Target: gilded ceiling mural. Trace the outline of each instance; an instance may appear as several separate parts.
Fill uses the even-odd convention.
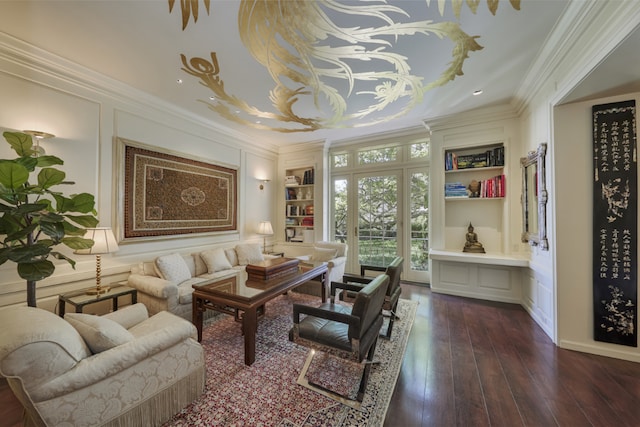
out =
[[[383,0],[355,1],[324,0],[312,1],[270,0],[241,0],[239,4],[238,17],[239,33],[244,46],[257,62],[267,70],[274,84],[269,94],[270,110],[252,105],[225,90],[224,78],[233,75],[233,69],[226,69],[214,49],[200,57],[191,57],[181,54],[182,70],[195,78],[211,92],[208,100],[201,100],[209,108],[227,119],[251,127],[282,132],[307,132],[321,129],[368,126],[400,117],[420,103],[425,92],[448,83],[463,74],[463,65],[469,54],[484,48],[476,41],[480,36],[467,34],[458,22],[462,10],[466,7],[475,15],[481,0],[422,0],[388,3]],[[429,82],[422,76],[412,74],[410,58],[394,49],[407,37],[420,37],[415,43],[429,43],[448,40],[452,46],[450,63]],[[215,13],[209,0],[180,0],[183,32],[189,25],[207,25],[202,19],[198,22],[199,13]],[[412,20],[407,8],[418,3],[440,18],[454,14],[455,20]],[[489,10],[494,16],[498,8],[499,0],[485,0]],[[511,8],[520,10],[520,0],[509,0]],[[301,106],[313,106],[314,115],[301,113],[310,109]],[[173,11],[175,0],[169,0],[169,13]],[[431,3],[437,4],[437,12],[432,12]],[[214,1],[214,8],[223,5]]]

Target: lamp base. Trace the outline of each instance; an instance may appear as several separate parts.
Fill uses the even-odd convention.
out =
[[[98,287],[87,289],[85,292],[85,294],[90,295],[99,295],[107,292],[111,288],[107,286],[105,287],[100,286],[102,287]]]

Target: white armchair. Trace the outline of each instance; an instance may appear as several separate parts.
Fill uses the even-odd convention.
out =
[[[323,261],[328,263],[328,271],[325,282],[325,286],[327,291],[325,295],[329,294],[330,285],[332,281],[342,282],[342,277],[345,271],[346,261],[348,246],[346,243],[322,241],[315,243],[311,253],[307,255],[296,257],[302,261],[308,260],[313,261]],[[320,296],[320,289],[317,282],[311,281],[296,288],[295,291],[313,295]]]
[[[25,426],[86,426],[159,425],[200,396],[204,389],[205,379],[204,350],[195,339],[196,329],[191,323],[168,312],[162,312],[149,318],[145,306],[139,303],[104,316],[96,316],[78,313],[67,313],[64,319],[48,311],[31,307],[16,307],[0,310],[0,375],[6,378],[10,387],[25,409]]]

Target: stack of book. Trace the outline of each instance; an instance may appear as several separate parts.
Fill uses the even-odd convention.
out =
[[[465,185],[459,182],[455,182],[451,183],[445,183],[445,197],[449,198],[456,197],[468,197],[467,189]]]
[[[505,175],[499,175],[492,178],[485,180],[481,182],[481,186],[480,197],[489,198],[501,198],[506,196],[506,190]]]

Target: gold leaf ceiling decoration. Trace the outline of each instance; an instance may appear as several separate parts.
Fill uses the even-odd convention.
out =
[[[338,0],[299,1],[290,0],[242,0],[239,5],[238,22],[242,43],[255,60],[267,70],[274,84],[268,96],[272,109],[268,111],[254,106],[226,91],[223,76],[234,72],[222,66],[214,49],[205,56],[188,58],[181,53],[182,69],[211,91],[210,101],[199,100],[226,119],[251,127],[288,133],[347,127],[362,127],[385,122],[405,114],[421,102],[425,92],[448,83],[463,75],[463,66],[470,53],[483,49],[476,40],[479,36],[469,36],[456,21],[411,20],[409,12],[402,7],[416,2],[398,2],[392,5],[383,0],[356,1]],[[451,63],[432,81],[426,83],[423,76],[412,74],[410,59],[394,50],[404,37],[420,36],[419,44],[447,40],[453,43]],[[481,0],[437,0],[438,14],[444,18],[448,2],[457,20],[464,5],[475,15]],[[181,0],[183,31],[187,26],[192,15],[195,26],[198,18],[198,0]],[[302,116],[301,104],[314,106],[315,116]],[[490,12],[495,15],[500,0],[485,0]],[[355,17],[368,26],[343,27],[339,22],[353,22]],[[520,10],[520,0],[509,0],[513,9]],[[423,6],[431,11],[431,0],[423,0]],[[210,12],[210,0],[203,0],[206,11]],[[176,0],[169,0],[170,13]]]

